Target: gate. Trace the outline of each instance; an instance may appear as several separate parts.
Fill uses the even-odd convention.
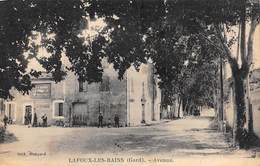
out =
[[[73,106],[73,111],[74,109],[73,113],[74,111],[72,118],[73,122],[72,120],[74,126],[87,126],[89,123],[89,114],[88,110],[87,103],[75,103]]]

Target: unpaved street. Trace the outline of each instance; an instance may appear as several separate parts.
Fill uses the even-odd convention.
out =
[[[229,153],[228,145],[224,140],[224,136],[216,131],[209,128],[211,118],[203,117],[198,118],[192,117],[184,119],[176,120],[166,123],[159,124],[151,126],[134,127],[126,128],[96,128],[92,127],[86,128],[62,128],[58,127],[38,128],[29,128],[19,125],[9,126],[9,131],[15,134],[17,139],[10,143],[7,143],[0,145],[1,153],[5,152],[9,154],[14,154],[18,152],[36,151],[44,151],[51,155],[60,153],[64,154],[77,153],[108,153],[119,154],[117,153],[130,154],[142,154],[171,153],[178,155],[220,154]]]
[[[178,157],[185,157],[189,156],[193,157],[214,156],[232,156],[235,152],[231,150],[223,135],[210,127],[212,119],[211,117],[191,117],[187,118],[149,126],[122,128],[96,128],[92,127],[84,128],[63,128],[59,127],[37,128],[29,128],[25,126],[15,125],[7,127],[9,131],[15,134],[16,138],[17,139],[0,145],[0,158],[6,158],[17,157],[21,159],[31,159],[32,156],[27,156],[31,153],[35,153],[44,156],[37,156],[33,159],[44,159],[44,157],[53,158],[60,156],[91,155],[95,154],[104,155],[115,155],[120,156],[135,155],[139,156],[154,155],[164,155]],[[24,157],[24,152],[27,157]]]

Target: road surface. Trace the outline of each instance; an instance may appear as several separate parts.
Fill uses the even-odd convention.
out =
[[[230,147],[223,134],[211,128],[212,117],[189,117],[184,119],[174,120],[166,123],[162,123],[150,126],[133,127],[123,128],[97,128],[93,127],[81,128],[63,128],[59,127],[37,128],[29,128],[25,126],[17,125],[9,126],[8,130],[16,136],[16,138],[6,143],[0,145],[0,158],[5,159],[6,162],[13,158],[24,161],[41,160],[43,161],[51,159],[55,160],[56,158],[67,160],[69,156],[86,156],[95,155],[104,156],[108,155],[119,156],[149,156],[164,155],[178,157],[185,157],[226,156],[233,156],[235,152]]]

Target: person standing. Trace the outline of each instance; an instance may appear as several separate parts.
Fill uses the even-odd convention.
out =
[[[99,121],[98,128],[100,127],[103,128],[103,116],[100,112],[98,118]]]
[[[108,122],[108,123],[107,127],[110,128],[111,126],[111,119],[109,117]]]
[[[115,127],[119,128],[119,116],[116,114],[114,119],[115,123]]]
[[[8,121],[8,118],[5,114],[3,119],[4,123],[4,126],[6,129]]]
[[[29,123],[28,116],[28,112],[25,112],[24,119],[24,125],[28,125]]]
[[[43,122],[43,127],[47,127],[47,115],[45,114],[41,117]]]
[[[28,114],[28,122],[30,126],[32,123],[31,124],[32,120],[32,113],[30,111]]]
[[[37,115],[35,111],[33,119],[33,125],[31,126],[36,127],[37,127]]]

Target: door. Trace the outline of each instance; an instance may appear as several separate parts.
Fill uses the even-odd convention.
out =
[[[25,106],[24,121],[25,126],[26,125],[31,124],[32,120],[32,106],[31,105],[27,105]]]
[[[89,124],[89,115],[87,107],[87,104],[85,103],[75,103],[73,106],[73,125],[81,126],[85,126]]]

